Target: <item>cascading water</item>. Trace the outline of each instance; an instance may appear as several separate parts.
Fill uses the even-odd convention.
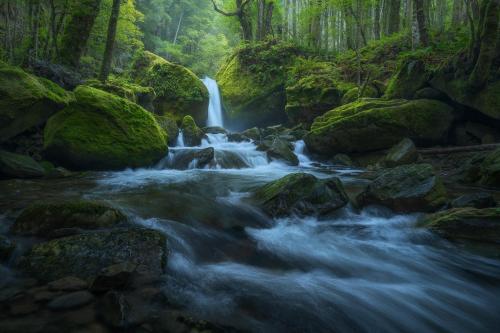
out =
[[[209,104],[208,115],[207,126],[212,127],[223,127],[223,118],[222,111],[220,94],[218,85],[216,81],[206,76],[202,81],[208,90],[210,99]]]

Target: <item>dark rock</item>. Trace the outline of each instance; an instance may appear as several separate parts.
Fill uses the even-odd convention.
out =
[[[67,90],[72,90],[79,85],[83,83],[83,79],[79,73],[65,66],[44,61],[36,61],[32,68],[35,75],[45,78],[55,83],[61,87]]]
[[[0,235],[0,262],[2,262],[6,261],[10,258],[16,247],[15,242],[2,235]]]
[[[468,145],[491,144],[500,141],[500,131],[494,128],[480,123],[471,122],[467,122],[456,126],[455,131],[455,143],[458,145],[462,145],[464,146]]]
[[[229,134],[228,135],[228,141],[231,142],[240,142],[251,141],[251,139],[247,137],[240,133],[231,133]]]
[[[87,288],[88,286],[87,282],[83,280],[76,277],[70,276],[54,281],[50,282],[48,285],[49,290],[54,291],[77,291],[82,290]]]
[[[383,166],[390,167],[395,167],[400,165],[411,164],[417,162],[419,158],[419,155],[416,147],[412,140],[405,138],[398,144],[389,150],[389,151],[381,163]]]
[[[388,207],[399,212],[430,212],[435,211],[442,207],[447,201],[447,193],[440,177],[436,175],[431,165],[427,164],[409,164],[390,169],[382,170],[364,192],[359,195],[357,199],[358,203],[365,206],[372,204],[376,204]]]
[[[58,311],[62,311],[71,309],[81,307],[90,303],[94,300],[94,296],[87,291],[79,291],[63,295],[55,299],[48,303],[48,308],[52,310]]]
[[[463,208],[468,207],[480,209],[483,208],[487,208],[496,207],[497,204],[493,196],[489,193],[481,192],[477,192],[479,193],[475,193],[463,195],[457,198],[451,202],[451,207],[456,208]]]
[[[167,259],[167,250],[165,237],[157,231],[145,229],[132,229],[126,230],[118,229],[116,230],[94,232],[62,238],[35,245],[20,263],[19,268],[25,272],[43,281],[52,281],[67,276],[74,276],[84,279],[88,279],[96,276],[105,268],[118,263],[129,262],[147,267],[153,273],[162,275]]]
[[[203,149],[171,149],[171,155],[166,162],[166,166],[173,169],[184,170],[191,168],[203,168],[206,166],[214,163],[215,153],[214,148],[210,147]]]
[[[221,127],[213,126],[211,127],[205,127],[203,128],[203,132],[207,134],[228,134],[227,130]]]
[[[257,141],[261,139],[261,137],[265,136],[259,128],[255,127],[254,127],[241,132],[241,135],[254,141]]]
[[[466,208],[458,208],[437,213],[426,217],[419,222],[419,226],[427,228],[447,238],[454,239],[462,239],[483,242],[489,242],[500,243],[500,208],[488,208],[484,209]]]
[[[256,191],[252,196],[250,200],[262,208],[270,216],[277,217],[294,214],[305,215],[326,215],[335,211],[347,205],[349,200],[339,179],[333,178],[325,180],[321,180],[312,175],[304,173],[295,173],[282,178],[267,184]]]
[[[130,307],[128,303],[124,294],[115,291],[111,291],[104,295],[100,300],[98,304],[98,310],[102,320],[108,325],[115,328],[124,328],[128,326],[128,317],[130,313]]]
[[[500,149],[493,152],[488,154],[483,161],[480,166],[479,180],[479,184],[493,187],[500,188]]]
[[[133,276],[136,271],[137,265],[129,262],[125,262],[119,264],[113,265],[104,269],[94,280],[90,288],[92,292],[100,293],[105,292],[111,290],[118,290],[123,289],[129,286],[132,280]]]
[[[414,96],[415,99],[430,99],[442,101],[447,101],[448,99],[446,95],[440,91],[431,87],[424,87],[416,92]]]
[[[11,314],[15,316],[22,315],[26,315],[38,311],[39,308],[34,299],[31,295],[24,293],[16,296],[9,300],[9,309]]]
[[[241,158],[241,156],[231,151],[227,151],[221,150],[222,151],[217,151],[215,152],[215,156],[217,163],[218,166],[223,169],[239,169],[251,167]]]
[[[16,154],[5,151],[0,150],[0,178],[37,178],[45,176],[45,171],[43,167],[37,162],[29,156],[21,155]]]
[[[410,99],[414,98],[416,92],[427,85],[431,75],[431,71],[427,70],[425,62],[420,59],[413,59],[409,58],[404,60],[397,72],[391,79],[385,92],[385,97],[388,99],[395,99],[399,98]]]
[[[277,137],[272,138],[261,141],[257,147],[257,149],[261,151],[265,151],[269,159],[274,160],[278,160],[283,161],[291,166],[295,166],[299,165],[299,161],[297,157],[293,151],[293,145],[289,142],[281,139]]]
[[[354,166],[354,162],[352,160],[348,155],[342,154],[336,154],[330,161],[330,163],[337,166],[350,167]]]
[[[58,203],[35,203],[24,210],[11,227],[11,232],[17,234],[28,236],[38,236],[45,237],[57,230],[70,228],[89,229],[94,229],[105,228],[118,225],[127,221],[127,217],[120,211],[102,202],[84,201],[69,201]]]

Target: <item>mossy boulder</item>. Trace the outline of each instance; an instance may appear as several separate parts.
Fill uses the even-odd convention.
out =
[[[481,209],[479,208],[487,208],[496,207],[497,205],[496,201],[494,197],[491,193],[483,192],[476,192],[474,193],[466,194],[459,197],[450,202],[450,206],[454,208],[463,208],[468,207]]]
[[[258,150],[266,152],[268,159],[281,161],[289,165],[294,166],[299,165],[299,161],[297,157],[293,151],[293,145],[289,142],[282,139],[276,136],[272,136],[267,138],[259,143],[257,147]]]
[[[185,115],[189,115],[193,117],[197,123],[205,125],[208,114],[207,114],[209,99],[208,91],[200,79],[192,72],[188,69],[180,65],[174,64],[150,52],[145,51],[134,62],[131,75],[139,85],[153,88],[156,94],[156,98],[153,103],[156,113],[160,115],[172,114],[179,123]]]
[[[11,153],[6,151],[0,150],[0,178],[34,178],[43,177],[45,174],[45,170],[42,165],[41,165],[32,158],[28,156]]]
[[[168,252],[166,237],[157,231],[145,229],[115,229],[117,230],[91,232],[57,239],[35,245],[24,257],[20,262],[19,269],[42,282],[49,282],[69,276],[73,276],[88,280],[93,278],[104,269],[112,265],[123,263],[130,263],[138,265],[154,274],[162,274],[166,264]]]
[[[395,146],[391,148],[387,154],[381,162],[382,165],[388,167],[395,167],[400,165],[411,164],[417,162],[419,158],[419,154],[415,145],[411,139],[405,138],[399,143]]]
[[[299,52],[297,48],[291,44],[274,40],[269,40],[264,42],[247,44],[237,49],[234,53],[221,68],[216,77],[221,91],[225,113],[225,121],[230,128],[241,130],[255,126],[263,127],[286,122],[287,116],[285,112],[286,98],[285,86],[286,86],[287,69],[294,61]]]
[[[182,121],[181,127],[184,140],[184,144],[187,146],[197,146],[201,145],[202,140],[205,136],[204,132],[198,127],[193,117],[189,116],[185,116]]]
[[[384,97],[388,99],[414,99],[416,92],[425,87],[430,79],[432,74],[432,72],[428,70],[424,61],[420,59],[409,58],[404,60],[396,73],[389,82]]]
[[[357,198],[358,203],[363,206],[370,205],[380,205],[388,207],[398,212],[432,212],[437,210],[446,204],[447,200],[447,193],[440,177],[436,175],[431,165],[427,164],[412,164],[400,166],[395,168],[382,170],[375,179]]]
[[[500,243],[500,208],[488,208],[484,209],[468,208],[457,208],[430,215],[421,220],[418,225],[426,228],[444,237],[452,239],[459,239],[483,242],[489,242]]]
[[[47,236],[56,231],[62,229],[95,229],[112,227],[126,222],[127,218],[122,212],[102,202],[86,201],[78,201],[80,200],[57,203],[35,203],[25,209],[15,221],[11,228],[12,233],[25,236],[37,236],[42,237]]]
[[[72,93],[66,91],[50,81],[29,74],[18,68],[4,65],[0,67],[0,143],[16,136],[32,128],[43,125],[49,117],[66,107],[74,98]]]
[[[360,98],[375,98],[380,97],[378,92],[375,87],[371,85],[367,85],[364,89],[362,95],[363,96],[359,96],[360,92],[360,88],[356,87],[349,90],[344,94],[341,101],[341,105],[343,105],[351,103],[356,101]]]
[[[175,119],[172,115],[168,114],[162,116],[156,115],[155,116],[155,117],[160,127],[167,133],[168,137],[168,144],[171,146],[175,145],[176,142],[179,134],[179,128]]]
[[[75,91],[76,101],[62,111],[50,118],[44,130],[44,154],[49,160],[68,168],[80,170],[101,170],[148,166],[155,163],[165,156],[168,150],[167,145],[167,134],[160,128],[153,115],[138,105],[127,100],[97,89],[85,86],[80,86]]]
[[[302,216],[313,215],[321,216],[330,214],[347,205],[349,201],[342,184],[338,178],[332,178],[325,180],[321,180],[310,174],[302,173],[294,173],[267,184],[255,191],[250,200],[252,202],[262,208],[269,216],[276,217],[297,214]]]
[[[500,149],[497,150],[487,155],[482,163],[481,163],[479,175],[479,184],[499,188],[500,188]]]
[[[403,100],[365,99],[339,107],[317,118],[312,125],[310,131],[304,139],[310,151],[321,154],[352,153],[357,152],[361,153],[391,148],[405,138],[410,138],[417,144],[423,146],[439,144],[445,142],[454,119],[454,110],[449,106],[439,101],[427,100],[415,100],[411,101]]]
[[[286,106],[285,110],[291,123],[296,124],[305,124],[310,125],[315,118],[340,105],[342,96],[349,86],[339,82],[333,64],[324,62],[305,60],[299,58],[289,71],[286,86]]]

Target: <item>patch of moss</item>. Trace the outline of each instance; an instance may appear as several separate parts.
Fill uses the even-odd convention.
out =
[[[201,145],[201,142],[205,134],[197,125],[193,117],[189,116],[185,116],[182,121],[181,127],[184,139],[184,143],[188,146],[197,146]]]
[[[359,88],[355,87],[346,92],[343,96],[341,102],[342,105],[348,104],[354,102],[358,100],[358,98],[375,98],[379,97],[378,91],[371,85],[367,85],[364,90],[362,96],[359,96]]]
[[[88,170],[119,169],[127,167],[139,167],[153,164],[167,154],[167,136],[150,113],[134,103],[97,89],[85,86],[79,86],[75,91],[77,100],[64,110],[50,118],[44,131],[44,152],[48,159],[69,168],[81,170]]]

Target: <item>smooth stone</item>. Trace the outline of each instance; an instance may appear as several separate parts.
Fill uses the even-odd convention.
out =
[[[86,291],[79,291],[61,296],[51,301],[48,305],[49,309],[58,311],[60,310],[64,310],[76,308],[86,305],[94,300],[94,296],[90,292]]]

